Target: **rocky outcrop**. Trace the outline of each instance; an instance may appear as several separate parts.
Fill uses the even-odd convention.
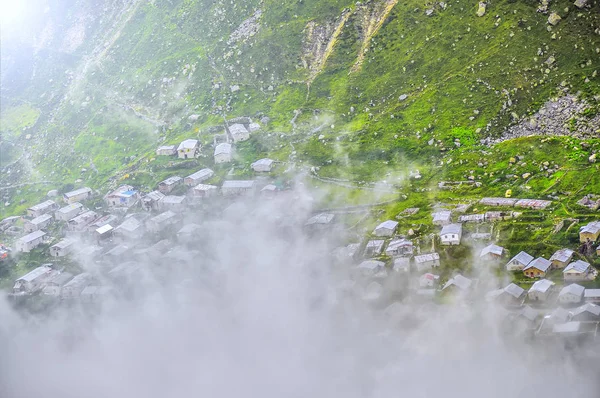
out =
[[[530,117],[521,121],[517,124],[512,126],[498,139],[488,139],[483,142],[490,144],[520,137],[536,135],[549,136],[572,136],[580,138],[597,137],[600,132],[600,114],[590,117],[583,114],[590,109],[590,105],[585,101],[579,99],[573,95],[566,95],[557,99],[551,100],[544,104],[540,110]]]

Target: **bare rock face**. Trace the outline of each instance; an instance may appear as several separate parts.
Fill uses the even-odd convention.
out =
[[[548,18],[548,23],[551,25],[555,26],[560,22],[562,18],[556,13],[551,13]]]
[[[588,3],[588,0],[576,0],[574,3],[575,6],[581,9],[582,8],[586,7]]]

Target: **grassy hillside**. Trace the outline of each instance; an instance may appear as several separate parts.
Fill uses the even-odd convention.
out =
[[[251,143],[238,149],[238,173],[243,173],[255,156],[269,156],[308,167],[317,166],[321,176],[345,178],[354,181],[380,181],[389,174],[400,180],[410,168],[419,168],[426,181],[466,178],[466,163],[476,173],[495,174],[505,169],[510,153],[529,153],[529,143],[511,142],[490,151],[479,146],[479,139],[499,136],[507,126],[527,118],[550,98],[569,92],[588,102],[587,116],[598,114],[600,54],[600,4],[596,1],[580,10],[567,0],[553,1],[547,13],[538,12],[538,2],[499,1],[488,4],[485,16],[477,17],[477,3],[463,0],[427,4],[417,1],[374,0],[362,4],[343,0],[258,1],[184,0],[165,2],[121,2],[105,0],[102,4],[62,0],[48,14],[38,15],[38,36],[44,31],[45,45],[7,46],[3,53],[2,88],[2,163],[4,185],[37,183],[4,191],[3,215],[18,212],[47,189],[80,181],[98,189],[126,174],[151,187],[165,171],[153,159],[153,150],[161,143],[177,143],[181,138],[198,137],[206,146],[201,163],[209,165],[213,130],[224,118],[269,116],[270,121]],[[500,194],[509,184],[517,192],[545,193],[555,180],[568,181],[571,168],[563,169],[546,178],[536,173],[524,189],[516,179],[479,189]],[[596,141],[574,151],[574,145],[554,145],[539,156],[579,163],[572,169],[593,175],[584,158],[598,148]],[[563,18],[557,26],[548,25],[548,12],[557,12]],[[69,39],[84,31],[84,40],[66,40],[55,27],[62,26]],[[470,163],[484,156],[490,164],[486,171]],[[197,121],[189,121],[189,115],[198,115]],[[30,154],[15,164],[23,152]],[[28,141],[21,132],[32,134]],[[483,176],[483,182],[496,179]]]

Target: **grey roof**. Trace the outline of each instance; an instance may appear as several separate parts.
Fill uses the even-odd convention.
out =
[[[49,283],[54,284],[60,286],[62,286],[68,282],[73,278],[73,274],[72,274],[68,272],[62,272],[57,274],[47,283]]]
[[[198,184],[193,188],[194,190],[203,191],[207,191],[215,189],[217,189],[217,186],[213,185],[203,184]]]
[[[41,276],[46,274],[52,271],[52,268],[48,266],[40,266],[29,272],[16,280],[19,281],[23,281],[30,282],[36,279]]]
[[[130,232],[134,231],[141,227],[143,225],[142,224],[139,220],[134,217],[129,217],[123,221],[120,225],[116,227],[116,230],[124,230]]]
[[[65,214],[77,209],[83,208],[83,205],[81,203],[77,202],[70,204],[61,208],[58,210],[56,211],[62,214]]]
[[[164,150],[174,150],[176,149],[175,145],[162,145],[164,146],[160,146],[156,149],[159,151]]]
[[[193,233],[199,229],[201,228],[201,226],[197,224],[193,223],[191,223],[183,226],[177,233],[178,235],[181,234],[189,234]]]
[[[393,267],[395,270],[398,269],[409,268],[410,264],[410,258],[406,257],[395,258]]]
[[[570,315],[569,310],[566,309],[561,307],[558,307],[551,312],[549,316],[553,322],[559,321],[560,322],[566,322],[569,318]]]
[[[459,217],[459,221],[462,222],[482,221],[486,220],[485,219],[485,215],[483,214],[471,214],[467,215],[462,215]]]
[[[90,210],[79,215],[68,221],[71,224],[90,223],[98,217],[98,214],[95,212]]]
[[[334,214],[330,213],[320,213],[310,218],[306,223],[306,225],[319,224],[327,224],[331,223],[334,218]]]
[[[576,260],[578,261],[573,262],[566,266],[564,270],[563,269],[563,273],[573,270],[579,273],[583,273],[590,268],[590,264],[586,262],[581,260]]]
[[[249,189],[253,188],[255,184],[255,180],[227,180],[223,182],[222,187],[223,188],[245,189]]]
[[[158,191],[152,191],[144,196],[143,199],[143,200],[148,201],[146,200],[158,201],[165,197],[165,196],[162,192]]]
[[[524,269],[525,270],[533,268],[537,269],[543,272],[547,272],[551,265],[550,261],[544,258],[540,257],[538,257],[527,265]]]
[[[472,280],[463,276],[459,274],[447,281],[442,290],[444,290],[449,287],[452,286],[456,286],[462,290],[466,290],[471,287],[472,281]]]
[[[362,269],[373,270],[373,271],[384,267],[385,263],[381,261],[373,260],[365,260],[358,265],[358,268]]]
[[[551,287],[555,285],[556,284],[552,281],[546,279],[542,279],[537,281],[536,281],[529,290],[529,292],[535,291],[538,292],[544,293],[548,291]]]
[[[583,305],[576,308],[571,311],[571,316],[575,316],[579,315],[583,313],[589,313],[594,315],[599,318],[600,314],[600,306],[591,303],[587,303]]]
[[[529,306],[524,306],[518,313],[519,316],[523,317],[528,320],[533,322],[539,316],[539,312],[536,310]]]
[[[37,217],[29,221],[29,223],[36,225],[41,224],[53,218],[52,217],[52,216],[48,214],[44,214],[42,215]]]
[[[399,247],[406,246],[413,247],[413,242],[404,238],[398,238],[400,239],[395,239],[390,242],[387,247],[386,251],[390,250],[394,250]]]
[[[232,135],[245,134],[249,133],[248,132],[248,131],[243,124],[241,124],[237,123],[230,126],[229,125],[229,130]]]
[[[36,240],[46,235],[46,233],[40,230],[33,232],[18,239],[18,241],[24,243],[28,243]]]
[[[163,222],[174,217],[176,217],[176,214],[173,212],[169,210],[167,211],[162,213],[155,216],[150,219],[152,222],[159,223]]]
[[[52,200],[48,200],[41,203],[35,205],[28,208],[28,210],[38,211],[39,210],[43,210],[49,207],[54,206],[57,204]]]
[[[580,330],[581,323],[579,322],[571,321],[573,322],[569,322],[561,324],[554,325],[552,331],[554,333],[578,333]]]
[[[450,224],[445,226],[444,225],[440,233],[440,235],[451,234],[461,234],[462,232],[462,224]]]
[[[434,261],[440,259],[439,253],[435,252],[431,253],[428,253],[415,256],[414,259],[416,263],[421,263]]]
[[[505,292],[515,298],[520,298],[525,292],[525,290],[519,286],[513,283],[511,283],[503,289]]]
[[[184,202],[186,198],[185,196],[167,195],[169,196],[165,196],[162,200],[161,203],[166,204],[180,204]]]
[[[516,262],[525,266],[526,266],[535,258],[532,256],[524,251],[522,251],[519,253],[510,260],[509,263]]]
[[[188,149],[193,149],[197,146],[199,145],[199,141],[195,139],[186,139],[180,143],[177,149],[179,152],[179,150]]]
[[[591,222],[585,226],[581,227],[580,229],[580,233],[584,232],[589,233],[595,234],[599,232],[600,232],[600,221],[593,221],[595,222]]]
[[[77,275],[66,284],[65,283],[64,288],[76,288],[81,287],[85,287],[83,286],[89,283],[92,277],[89,273],[82,273]]]
[[[70,246],[74,244],[75,243],[73,240],[67,239],[62,239],[62,240],[52,246],[53,247],[59,248],[62,249]]]
[[[375,229],[375,230],[382,229],[386,229],[395,230],[399,223],[395,221],[391,220],[386,220],[378,225]]]
[[[447,210],[443,210],[439,211],[432,213],[433,222],[440,221],[446,221],[450,219],[451,217],[451,211]]]
[[[600,298],[600,289],[585,289],[584,296],[586,298]]]
[[[222,154],[230,154],[232,149],[232,148],[231,144],[227,143],[219,143],[215,148],[214,152],[214,156],[216,156]]]
[[[83,194],[90,193],[92,192],[91,188],[87,187],[83,187],[73,191],[65,193],[64,196],[66,196],[68,198],[75,196],[77,196]]]
[[[581,297],[584,293],[585,289],[583,286],[576,284],[571,284],[562,288],[562,289],[559,294],[559,296],[561,296],[567,294],[573,294],[573,295]]]
[[[208,168],[204,168],[186,177],[186,178],[195,179],[207,179],[214,175],[214,171]]]
[[[182,181],[182,178],[178,176],[173,176],[166,179],[159,183],[159,185],[163,185],[161,184],[168,185],[172,185]]]
[[[566,262],[570,260],[575,252],[573,250],[566,248],[565,248],[557,250],[550,258],[550,261]]]
[[[504,253],[504,248],[495,244],[491,244],[482,249],[482,250],[480,254],[480,257],[487,256],[485,255],[492,254],[500,256]]]
[[[274,160],[267,158],[263,158],[256,161],[251,164],[252,167],[263,165],[266,166],[270,166],[273,164]]]

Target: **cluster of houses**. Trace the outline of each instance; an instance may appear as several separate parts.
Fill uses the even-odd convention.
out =
[[[219,143],[215,142],[213,155],[215,164],[228,163],[232,161],[233,151],[233,144],[245,141],[249,139],[251,133],[260,130],[259,124],[250,121],[246,124],[240,123],[236,123],[225,126],[225,141]],[[198,139],[186,139],[178,145],[164,145],[157,148],[156,153],[157,156],[176,156],[180,159],[192,159],[200,156],[202,147]],[[257,168],[264,169],[256,171],[270,171],[273,161],[265,158],[262,163],[257,163]]]

